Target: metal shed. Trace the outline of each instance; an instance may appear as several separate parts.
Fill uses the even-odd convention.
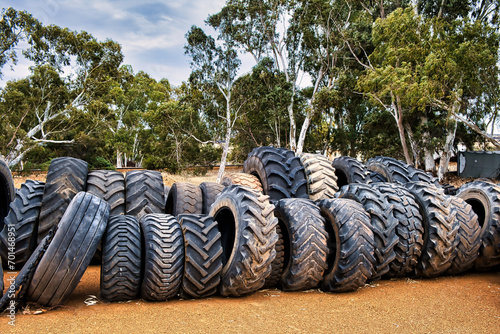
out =
[[[482,177],[495,179],[500,177],[500,151],[467,151],[463,152],[459,152],[457,171],[459,177],[474,177],[478,178]]]

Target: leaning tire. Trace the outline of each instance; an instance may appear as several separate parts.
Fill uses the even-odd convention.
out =
[[[0,231],[3,227],[3,222],[4,218],[8,215],[9,211],[9,205],[15,198],[16,192],[11,172],[9,168],[4,160],[0,158]]]
[[[439,181],[433,175],[422,170],[418,169],[411,165],[407,164],[402,161],[390,157],[379,156],[369,159],[366,164],[368,168],[377,172],[384,176],[388,182],[405,184],[406,182],[419,181],[435,185],[435,186],[440,187]]]
[[[166,202],[165,209],[165,213],[170,214],[176,217],[180,214],[187,213],[197,214],[201,214],[203,207],[202,196],[202,192],[199,186],[194,184],[181,182],[178,182],[173,184],[169,192]]]
[[[270,197],[241,186],[228,186],[219,196],[212,206],[210,214],[218,224],[221,237],[223,252],[223,268],[221,274],[221,283],[218,291],[224,296],[240,296],[260,289],[263,285],[265,280],[271,271],[271,265],[276,255],[275,248],[278,238],[276,231],[277,220],[273,214],[274,206],[268,201]]]
[[[98,170],[96,171],[92,171],[88,173],[87,182],[87,189],[86,191],[103,199],[110,204],[112,216],[125,214],[125,181],[124,176],[121,172],[106,170]]]
[[[337,158],[332,161],[332,165],[335,169],[335,173],[337,177],[337,184],[339,188],[345,185],[353,183],[362,183],[367,184],[372,182],[370,178],[370,174],[366,166],[359,161],[357,159],[345,156],[342,156]]]
[[[180,294],[182,298],[199,298],[208,297],[216,293],[220,280],[220,273],[222,269],[222,254],[221,235],[218,229],[217,223],[211,216],[196,214],[182,214],[178,216],[184,238],[184,250],[185,254],[184,269],[181,290]]]
[[[276,207],[274,212],[279,221],[286,231],[283,235],[288,237],[284,241],[285,250],[284,269],[281,278],[281,285],[284,290],[292,291],[313,289],[317,287],[323,279],[323,274],[328,268],[327,259],[329,251],[327,243],[328,239],[328,234],[326,231],[324,218],[321,216],[319,208],[311,201],[306,199],[282,199],[276,203]]]
[[[38,243],[42,240],[51,228],[58,225],[69,204],[78,192],[85,191],[86,187],[87,174],[88,170],[88,164],[84,161],[70,157],[54,158],[49,167],[40,212],[38,230]]]
[[[152,301],[164,301],[177,296],[181,285],[184,267],[184,251],[183,238],[181,228],[176,218],[167,214],[147,214],[140,219],[143,241],[143,280],[141,286],[141,294],[142,298]]]
[[[15,256],[13,262],[16,267],[21,267],[29,258],[31,254],[36,247],[37,241],[37,237],[38,219],[45,185],[43,182],[27,180],[17,192],[14,200],[10,205],[10,212],[4,220],[5,224],[0,234],[0,252],[3,262],[7,263],[9,252]],[[8,250],[14,248],[14,253]],[[12,242],[12,236],[16,239]]]
[[[500,186],[492,183],[480,181],[475,181],[464,185],[459,190],[457,196],[465,200],[468,204],[472,206],[473,211],[477,214],[481,230],[481,237],[482,243],[479,250],[479,255],[475,263],[476,270],[488,270],[500,264]]]
[[[413,194],[419,206],[423,218],[424,232],[424,241],[422,249],[422,254],[415,270],[416,276],[425,277],[434,277],[444,273],[449,268],[456,253],[456,249],[459,240],[458,228],[459,230],[459,223],[452,214],[451,201],[450,197],[444,194],[443,190],[425,182],[410,182],[405,185],[408,190]]]
[[[101,265],[100,288],[101,297],[106,300],[113,302],[131,300],[137,298],[140,290],[141,274],[141,235],[139,223],[135,217],[123,215],[111,216],[102,241],[102,260]]]
[[[322,284],[322,289],[331,292],[346,292],[353,291],[363,286],[372,276],[375,261],[374,252],[376,247],[370,222],[370,217],[361,204],[349,199],[336,198],[334,199],[325,199],[318,202],[321,214],[326,219],[326,226],[329,236],[331,242],[330,246],[329,267],[324,277]]]
[[[135,216],[138,220],[146,214],[161,213],[163,212],[165,200],[163,179],[160,172],[145,170],[127,172],[125,177],[126,189],[126,214],[129,215]]]
[[[223,178],[221,184],[227,187],[231,185],[239,185],[246,186],[259,192],[263,192],[262,184],[259,179],[255,176],[251,174],[240,172],[242,173],[225,173]]]
[[[305,171],[307,182],[307,187],[309,198],[314,201],[329,198],[334,198],[335,193],[337,192],[339,188],[337,184],[337,177],[335,174],[335,169],[332,165],[330,160],[329,160],[324,156],[319,154],[301,153],[300,159]]]
[[[224,185],[214,182],[204,182],[199,185],[201,191],[202,205],[202,214],[208,214],[211,206],[215,201],[217,197],[222,191],[225,187]]]
[[[74,197],[60,221],[53,239],[39,263],[29,286],[27,295],[30,300],[42,305],[52,306],[61,305],[69,296],[76,287],[88,266],[105,230],[109,217],[110,206],[106,202],[91,194],[80,192]]]

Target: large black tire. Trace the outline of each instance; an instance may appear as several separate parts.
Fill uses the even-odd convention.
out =
[[[408,182],[417,181],[425,182],[440,187],[438,179],[431,174],[416,168],[414,166],[407,164],[402,161],[390,157],[378,156],[377,157],[369,159],[366,164],[368,168],[383,175],[386,178],[387,182],[404,184]]]
[[[395,205],[399,199],[393,198],[389,195],[382,193],[371,185],[363,184],[350,184],[342,187],[336,194],[336,197],[354,200],[362,205],[371,218],[371,226],[376,244],[375,255],[376,261],[372,275],[372,279],[377,279],[388,273],[390,269],[390,265],[396,258],[396,245],[400,242],[396,231],[399,224],[398,219],[394,216],[395,210],[400,207]]]
[[[140,220],[140,224],[142,232],[143,257],[142,261],[143,269],[143,277],[140,294],[144,299],[152,301],[164,301],[176,297],[181,286],[184,268],[184,244],[181,228],[176,218],[168,214],[146,214]]]
[[[141,233],[139,223],[135,217],[123,215],[117,215],[110,218],[104,235],[102,239],[102,256],[100,282],[100,293],[102,298],[111,302],[132,300],[139,296],[141,277],[141,262],[142,256]]]
[[[0,160],[0,231],[3,227],[3,222],[4,218],[8,215],[9,211],[9,204],[14,200],[16,192],[11,172],[6,163],[1,157]]]
[[[259,192],[263,192],[262,184],[259,179],[255,176],[251,174],[240,172],[242,173],[225,173],[223,178],[221,184],[227,187],[231,185],[239,185],[246,186]]]
[[[125,214],[125,182],[124,175],[118,171],[104,170],[96,170],[88,173],[87,182],[87,189],[86,191],[107,201],[111,208],[111,215],[121,215]]]
[[[216,293],[220,280],[220,273],[222,269],[222,254],[221,235],[218,229],[217,223],[211,216],[196,214],[182,214],[178,216],[184,238],[184,249],[185,253],[184,270],[180,295],[183,298],[201,298],[210,296]]]
[[[286,158],[279,149],[271,147],[257,147],[250,152],[244,163],[243,172],[257,177],[262,186],[264,194],[269,195],[271,200],[278,200],[282,198],[291,198],[291,183],[288,175],[289,171],[285,163]]]
[[[355,183],[360,183],[367,184],[372,182],[370,178],[370,173],[366,166],[359,161],[357,159],[345,156],[342,156],[337,158],[332,161],[332,165],[335,169],[335,173],[337,177],[337,184],[339,188],[348,184]]]
[[[69,157],[60,157],[52,160],[48,170],[41,207],[38,226],[38,243],[44,238],[52,227],[58,225],[69,204],[78,192],[85,191],[86,187],[86,182],[88,170],[88,164],[84,161]]]
[[[210,210],[211,205],[213,204],[217,197],[222,191],[226,187],[220,183],[212,182],[204,182],[199,185],[201,191],[202,203],[202,214],[208,214]]]
[[[365,282],[371,278],[376,260],[374,256],[375,247],[376,247],[368,213],[364,209],[362,205],[352,200],[346,199],[336,198],[322,200],[317,203],[320,209],[321,215],[325,218],[327,231],[329,233],[330,249],[330,253],[328,263],[328,268],[321,286],[323,290],[331,292],[347,292],[356,290],[360,287],[364,286]]]
[[[478,256],[481,245],[481,227],[479,223],[477,214],[473,211],[472,206],[467,203],[463,198],[451,196],[452,213],[459,222],[459,241],[456,254],[449,269],[446,272],[446,274],[453,275],[460,274],[472,268]]]
[[[275,246],[276,255],[275,258],[271,264],[271,271],[265,280],[264,284],[262,288],[264,289],[271,288],[277,288],[280,283],[283,272],[284,266],[284,259],[287,254],[285,254],[284,239],[285,237],[283,233],[284,227],[282,228],[280,225],[280,221],[276,226],[276,231],[278,235],[278,240]]]
[[[329,252],[328,245],[328,234],[326,231],[325,220],[321,215],[319,208],[310,200],[304,199],[282,199],[276,203],[276,207],[274,213],[286,231],[283,235],[288,237],[284,239],[285,253],[287,255],[284,259],[284,269],[281,278],[281,285],[284,290],[292,291],[313,289],[317,287],[323,279],[323,274],[328,268],[327,260]]]
[[[284,148],[279,148],[279,149],[285,157],[286,159],[285,163],[288,169],[288,175],[290,180],[291,186],[291,198],[309,198],[307,186],[307,180],[304,167],[300,159],[300,157],[296,156],[295,152]]]
[[[194,184],[182,182],[177,182],[172,185],[170,190],[166,201],[165,208],[165,213],[170,214],[176,217],[180,214],[187,213],[198,214],[202,214],[203,206],[203,201],[202,192],[199,186]]]
[[[0,234],[0,256],[5,264],[9,259],[19,269],[29,258],[31,254],[36,247],[37,241],[37,227],[43,193],[45,184],[43,182],[27,180],[17,192],[14,200],[10,205],[10,209],[9,213],[5,219],[5,224]]]
[[[110,208],[108,203],[97,197],[88,193],[80,192],[74,197],[60,221],[53,239],[42,258],[35,272],[27,293],[28,298],[32,301],[42,305],[52,306],[61,305],[68,298],[79,282],[90,262],[104,233],[109,217]]]
[[[260,289],[263,285],[265,280],[271,271],[271,265],[276,255],[275,246],[278,240],[278,235],[275,230],[278,222],[273,213],[274,207],[269,201],[269,197],[245,187],[232,185],[224,189],[212,206],[210,214],[218,224],[221,237],[223,252],[223,268],[221,274],[221,283],[219,287],[220,293],[224,296],[240,296]]]
[[[424,231],[422,215],[420,213],[419,207],[414,197],[404,186],[392,183],[375,183],[371,185],[386,197],[387,204],[387,210],[389,214],[399,221],[396,228],[396,234],[398,238],[398,242],[394,248],[396,255],[395,259],[390,264],[390,269],[386,276],[393,277],[402,277],[412,273],[417,264],[421,254],[423,245],[423,237]]]
[[[473,211],[477,214],[479,223],[481,227],[481,237],[482,243],[479,251],[479,255],[475,263],[476,270],[487,270],[500,265],[500,186],[492,183],[480,181],[475,181],[464,185],[459,190],[457,196],[465,200],[468,204],[472,206]]]
[[[301,161],[305,171],[307,182],[307,187],[309,198],[310,199],[315,201],[328,198],[334,198],[335,193],[337,192],[339,188],[337,184],[337,177],[335,174],[335,169],[332,165],[331,161],[323,155],[318,154],[302,153],[300,156]]]
[[[410,182],[405,185],[408,190],[414,195],[419,207],[423,218],[424,232],[424,242],[420,259],[415,270],[415,275],[422,277],[434,277],[444,273],[451,265],[456,253],[456,248],[459,241],[459,222],[452,213],[452,208],[450,196],[445,195],[442,189],[425,182],[420,182]]]
[[[139,220],[143,216],[147,214],[159,213],[163,213],[165,200],[163,179],[161,173],[156,171],[142,170],[137,171],[131,171],[127,172],[125,177],[126,191],[126,214],[134,216]]]

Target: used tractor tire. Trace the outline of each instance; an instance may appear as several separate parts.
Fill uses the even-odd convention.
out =
[[[393,215],[402,206],[396,200],[389,195],[381,192],[371,185],[361,184],[350,184],[342,187],[337,193],[336,197],[350,199],[360,203],[370,216],[372,229],[376,245],[375,254],[376,261],[372,275],[372,279],[377,279],[388,273],[390,269],[390,265],[396,258],[396,247],[399,242],[398,234],[396,233],[399,223],[398,219]]]
[[[269,201],[269,197],[246,187],[233,185],[225,188],[213,204],[209,215],[217,222],[221,235],[223,268],[221,274],[221,283],[218,291],[224,296],[240,296],[260,289],[271,272],[271,265],[276,255],[275,246],[278,240],[278,235],[276,231],[277,220],[274,215],[274,207]]]
[[[73,199],[61,219],[53,239],[39,263],[27,292],[28,299],[39,304],[51,307],[62,304],[68,298],[79,282],[90,262],[104,233],[109,217],[110,208],[108,203],[97,197],[88,193],[80,192]]]
[[[199,298],[208,297],[216,293],[220,280],[220,273],[222,269],[222,252],[221,235],[218,229],[217,223],[211,216],[198,214],[180,214],[178,218],[184,238],[184,250],[185,254],[184,271],[180,294],[182,298]]]
[[[202,214],[203,204],[202,192],[199,186],[194,184],[183,182],[175,182],[172,186],[169,192],[166,202],[165,209],[165,213],[170,214],[176,217],[181,214],[185,213]]]
[[[327,259],[329,252],[327,243],[328,239],[328,234],[326,231],[325,220],[321,215],[319,208],[310,200],[306,199],[297,199],[283,199],[277,202],[274,213],[278,220],[286,230],[284,239],[285,253],[283,273],[281,277],[281,286],[284,290],[291,291],[306,290],[316,288],[322,282],[324,273],[328,268]]]
[[[387,277],[402,277],[412,273],[417,264],[421,254],[423,245],[423,235],[424,233],[423,220],[419,207],[414,197],[404,186],[392,183],[373,183],[373,188],[384,194],[387,200],[387,211],[398,220],[398,224],[396,228],[396,234],[399,240],[394,249],[397,257],[390,263],[390,267]]]
[[[285,252],[284,243],[284,237],[283,230],[280,225],[279,221],[277,226],[276,224],[276,231],[278,235],[278,240],[275,246],[276,254],[275,258],[271,264],[271,273],[267,277],[264,284],[262,288],[264,289],[269,288],[278,288],[283,273],[284,265]]]
[[[54,158],[49,167],[44,190],[42,201],[38,227],[38,243],[44,238],[52,227],[58,225],[69,204],[78,192],[85,191],[88,169],[88,164],[84,161],[70,157]]]
[[[43,182],[27,180],[17,192],[14,201],[11,202],[9,214],[5,218],[5,223],[0,235],[0,256],[5,264],[9,259],[17,267],[21,267],[29,258],[36,247],[37,241],[37,235],[38,221],[45,184]]]
[[[421,277],[434,277],[444,273],[450,268],[453,259],[456,253],[456,249],[459,239],[458,228],[459,230],[459,222],[454,216],[452,211],[451,198],[444,194],[443,190],[425,182],[410,182],[405,185],[408,190],[413,194],[419,206],[423,218],[424,234],[424,240],[421,257],[415,269],[415,275]]]
[[[139,221],[145,214],[163,213],[165,200],[163,179],[161,173],[156,171],[142,170],[137,171],[131,171],[127,172],[125,177],[126,191],[126,215],[130,215],[136,217]]]
[[[112,302],[132,300],[139,296],[141,279],[141,269],[142,251],[140,225],[136,218],[132,216],[122,215],[116,215],[111,217],[102,240],[102,256],[100,282],[100,293],[102,298]]]
[[[285,157],[286,159],[285,163],[288,169],[288,176],[290,180],[291,186],[291,198],[309,198],[307,184],[307,180],[304,167],[300,159],[300,157],[296,156],[295,152],[284,148],[279,148],[279,149]]]
[[[335,169],[335,173],[337,177],[337,184],[339,188],[348,184],[355,183],[362,183],[367,184],[372,182],[370,178],[370,173],[365,165],[360,162],[357,159],[345,156],[342,156],[337,158],[332,161],[332,165]]]
[[[240,172],[242,173],[225,173],[223,178],[221,184],[227,187],[231,185],[239,185],[246,186],[259,192],[263,192],[262,184],[259,179],[255,176],[251,174]]]
[[[4,160],[0,158],[0,231],[3,227],[3,222],[4,218],[8,215],[9,211],[9,205],[15,198],[16,191],[13,180],[11,172],[9,168]]]
[[[370,221],[370,217],[361,204],[349,199],[336,198],[320,200],[317,204],[320,209],[321,215],[325,218],[327,231],[330,239],[330,254],[328,260],[328,269],[324,275],[324,279],[321,286],[324,291],[333,292],[345,292],[354,291],[360,287],[364,286],[367,280],[371,278],[376,260],[374,256],[375,247],[376,247]]]
[[[208,214],[211,206],[217,197],[222,191],[225,187],[224,185],[214,182],[204,182],[199,185],[201,191],[202,203],[202,214]]]
[[[465,200],[472,207],[473,211],[477,214],[479,223],[481,227],[481,238],[482,242],[479,251],[479,255],[475,262],[475,268],[478,270],[488,270],[500,264],[500,186],[492,183],[481,181],[475,181],[464,185],[459,190],[457,196]]]
[[[445,274],[454,275],[460,274],[472,268],[478,256],[481,245],[481,227],[479,223],[477,214],[473,210],[471,205],[469,205],[463,198],[451,196],[451,202],[453,214],[460,224],[459,229],[459,241],[456,254],[449,269],[448,269]]]
[[[123,174],[117,171],[105,170],[99,170],[95,171],[88,172],[87,183],[87,189],[86,191],[103,199],[110,204],[112,216],[125,214],[125,179]]]
[[[438,180],[433,175],[422,170],[418,169],[411,165],[407,164],[402,161],[390,157],[378,156],[368,160],[366,165],[370,169],[381,174],[386,178],[387,182],[404,184],[408,182],[417,181],[433,184],[438,187],[440,187]]]
[[[176,297],[181,286],[184,267],[184,243],[181,228],[176,218],[168,214],[146,214],[139,220],[142,232],[143,258],[142,262],[143,270],[143,278],[140,291],[141,297],[150,301],[164,301]]]
[[[340,189],[337,185],[337,177],[335,174],[335,169],[332,165],[331,161],[324,156],[319,154],[302,153],[300,156],[301,161],[305,171],[307,183],[307,187],[309,198],[310,199],[315,201],[327,198],[334,198],[335,193]]]

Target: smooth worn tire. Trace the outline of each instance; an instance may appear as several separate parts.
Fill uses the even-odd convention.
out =
[[[38,230],[38,243],[42,240],[51,228],[58,225],[69,204],[78,192],[85,191],[88,169],[88,164],[82,160],[69,157],[54,158],[49,167],[46,180],[39,219]]]
[[[219,230],[221,234],[223,267],[221,274],[221,282],[219,289],[222,296],[240,296],[260,289],[271,272],[271,265],[276,255],[275,246],[278,240],[278,235],[276,231],[277,220],[274,215],[274,207],[269,201],[269,196],[257,192],[246,187],[233,185],[224,189],[212,206],[210,214],[218,224]]]
[[[335,174],[335,169],[329,159],[322,155],[318,154],[302,153],[300,159],[305,171],[307,182],[307,187],[309,198],[314,201],[329,198],[334,198],[335,193],[339,190],[337,183],[337,177]]]
[[[163,179],[160,172],[147,170],[140,170],[138,171],[131,171],[127,172],[125,177],[126,191],[126,215],[130,215],[136,217],[139,221],[145,214],[163,213],[165,200]]]
[[[323,279],[323,274],[328,268],[327,260],[329,252],[328,245],[328,235],[325,225],[325,220],[321,215],[319,208],[310,200],[306,199],[297,199],[283,199],[277,202],[274,213],[278,220],[286,231],[283,235],[288,237],[284,241],[285,250],[284,267],[281,279],[281,286],[284,290],[291,291],[306,290],[315,288],[320,284]]]
[[[165,213],[170,214],[176,217],[180,214],[187,213],[198,214],[202,214],[203,206],[202,192],[199,186],[197,185],[185,182],[177,182],[172,185],[170,190],[166,201],[165,208]]]
[[[472,206],[473,211],[477,214],[479,223],[481,227],[481,245],[479,251],[479,255],[475,262],[475,268],[478,270],[488,270],[500,265],[500,186],[492,183],[481,181],[475,181],[464,185],[459,190],[457,196],[465,200],[468,204]]]
[[[450,197],[444,194],[443,190],[425,182],[418,182],[409,182],[405,186],[414,196],[419,206],[423,218],[424,234],[424,242],[420,259],[415,270],[415,275],[421,277],[434,277],[444,273],[449,268],[456,253],[456,249],[459,239],[458,228],[459,230],[459,222],[453,215]]]
[[[222,191],[226,187],[220,183],[212,182],[204,182],[199,185],[201,191],[202,203],[202,214],[209,214],[211,205],[215,202],[217,197]]]
[[[16,191],[13,180],[11,172],[8,166],[4,160],[0,157],[0,231],[3,227],[3,222],[4,218],[8,215],[9,211],[9,205],[15,198]]]
[[[337,177],[337,184],[339,188],[348,184],[355,183],[360,183],[367,184],[372,182],[370,178],[370,174],[366,166],[359,161],[357,159],[345,156],[342,156],[337,158],[332,161],[332,165],[335,169],[335,173]]]
[[[468,204],[465,200],[459,197],[451,196],[452,213],[460,223],[459,230],[459,242],[457,246],[457,251],[450,267],[446,272],[446,274],[455,275],[465,272],[473,267],[476,260],[479,255],[479,251],[481,246],[481,225],[480,227],[477,214],[473,211],[472,206]]]
[[[36,247],[38,222],[45,183],[31,180],[27,180],[17,192],[14,201],[11,202],[9,214],[5,217],[4,226],[0,234],[0,255],[5,264],[10,256],[16,267],[21,267],[29,258],[31,254]]]
[[[328,268],[325,274],[321,287],[324,291],[333,292],[345,292],[354,291],[360,287],[364,286],[367,280],[371,278],[376,260],[374,256],[375,247],[376,247],[370,221],[370,217],[361,204],[352,200],[340,198],[326,199],[317,202],[321,215],[325,218],[327,231],[329,234],[329,241],[330,253],[328,261]]]
[[[239,185],[246,186],[259,192],[263,192],[262,184],[258,178],[252,174],[246,173],[240,172],[242,173],[225,173],[223,178],[221,184],[227,187],[231,185]]]
[[[87,182],[87,189],[86,191],[103,199],[110,204],[112,216],[125,214],[125,180],[124,176],[121,172],[108,170],[96,170],[88,173]]]
[[[81,192],[74,197],[60,221],[53,239],[39,263],[27,292],[28,299],[42,305],[52,306],[61,305],[70,295],[76,287],[89,264],[105,231],[109,216],[110,207],[108,203],[93,195]]]
[[[146,214],[139,220],[141,228],[143,241],[142,242],[143,248],[142,252],[143,278],[140,290],[141,297],[150,301],[164,301],[177,296],[181,286],[184,268],[184,243],[181,228],[176,218],[168,214]]]
[[[218,229],[217,223],[211,216],[198,214],[180,214],[178,219],[181,226],[184,239],[184,250],[185,254],[184,271],[180,294],[182,298],[201,298],[208,297],[216,293],[220,280],[220,275],[222,268],[222,252],[221,235]]]
[[[100,283],[100,293],[102,298],[112,302],[132,300],[139,296],[141,277],[141,267],[142,251],[140,224],[134,216],[116,215],[110,217],[105,233],[102,239],[102,253]]]

